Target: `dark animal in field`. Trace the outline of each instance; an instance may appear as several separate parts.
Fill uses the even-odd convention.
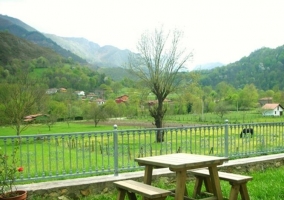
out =
[[[253,128],[244,128],[240,134],[240,138],[244,138],[242,137],[247,135],[245,134],[251,134],[251,137],[253,137]]]

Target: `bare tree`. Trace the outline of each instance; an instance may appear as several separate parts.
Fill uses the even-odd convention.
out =
[[[154,125],[158,128],[162,128],[163,124],[163,119],[167,110],[163,103],[167,96],[171,93],[176,90],[181,80],[178,75],[178,72],[185,68],[184,64],[194,55],[192,53],[186,54],[186,48],[180,48],[182,36],[181,32],[176,30],[165,33],[163,28],[155,29],[154,33],[143,33],[137,47],[139,54],[131,54],[129,57],[128,67],[132,73],[138,77],[142,81],[144,86],[148,88],[155,96],[157,100],[157,104],[149,107],[150,114],[154,119]],[[163,135],[162,131],[157,131],[157,142],[163,142]]]

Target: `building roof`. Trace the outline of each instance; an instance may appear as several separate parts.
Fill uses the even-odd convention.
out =
[[[264,97],[260,99],[258,100],[272,100],[272,97]]]
[[[278,103],[270,103],[272,104],[268,103],[266,104],[263,106],[262,105],[262,109],[269,110],[274,110],[277,106],[281,106],[279,107],[284,108]]]

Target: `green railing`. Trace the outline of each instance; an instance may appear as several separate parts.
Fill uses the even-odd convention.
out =
[[[122,172],[139,170],[140,168],[134,160],[134,158],[180,152],[198,154],[221,156],[226,156],[232,159],[280,152],[284,152],[284,123],[267,123],[239,124],[237,125],[226,122],[222,125],[178,127],[155,129],[120,130],[114,126],[114,130],[101,132],[88,132],[61,134],[24,135],[19,137],[4,136],[0,136],[0,146],[5,153],[9,155],[15,147],[19,147],[18,154],[18,160],[19,166],[24,166],[24,171],[17,177],[17,181],[32,181],[48,179],[58,179],[87,176],[95,176],[105,174],[112,174],[117,175]],[[247,128],[253,128],[253,136],[249,133],[240,138],[240,133]]]

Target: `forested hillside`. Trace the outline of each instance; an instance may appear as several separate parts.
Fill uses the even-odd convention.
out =
[[[74,61],[82,63],[86,63],[86,61],[77,55],[63,48],[50,39],[46,37],[41,33],[19,20],[11,17],[2,15],[0,13],[0,31],[5,31],[10,33],[16,36],[27,40],[39,45],[43,47],[47,47],[54,50],[56,52],[62,56],[66,58],[71,57]]]
[[[281,46],[275,49],[266,48],[262,48],[253,52],[247,57],[243,57],[241,60],[222,67],[215,68],[211,70],[203,70],[199,71],[201,78],[200,83],[204,86],[215,86],[219,83],[223,81],[228,83],[236,88],[243,88],[247,84],[254,84],[258,89],[267,90],[275,88],[284,89],[283,73],[284,65],[284,46]]]
[[[6,82],[12,76],[20,69],[28,66],[32,76],[38,78],[47,85],[48,88],[59,88],[63,87],[75,90],[93,91],[105,82],[105,75],[97,72],[89,66],[78,63],[71,59],[66,59],[51,49],[39,46],[24,39],[15,36],[7,32],[0,32],[0,83]]]
[[[3,32],[0,31],[0,64],[5,65],[6,65],[14,59],[24,60],[28,60],[36,58],[42,56],[49,60],[49,62],[57,62],[61,59],[63,59],[63,57],[62,57],[52,50],[48,48],[44,48],[20,38],[13,35],[8,32],[7,31]]]

